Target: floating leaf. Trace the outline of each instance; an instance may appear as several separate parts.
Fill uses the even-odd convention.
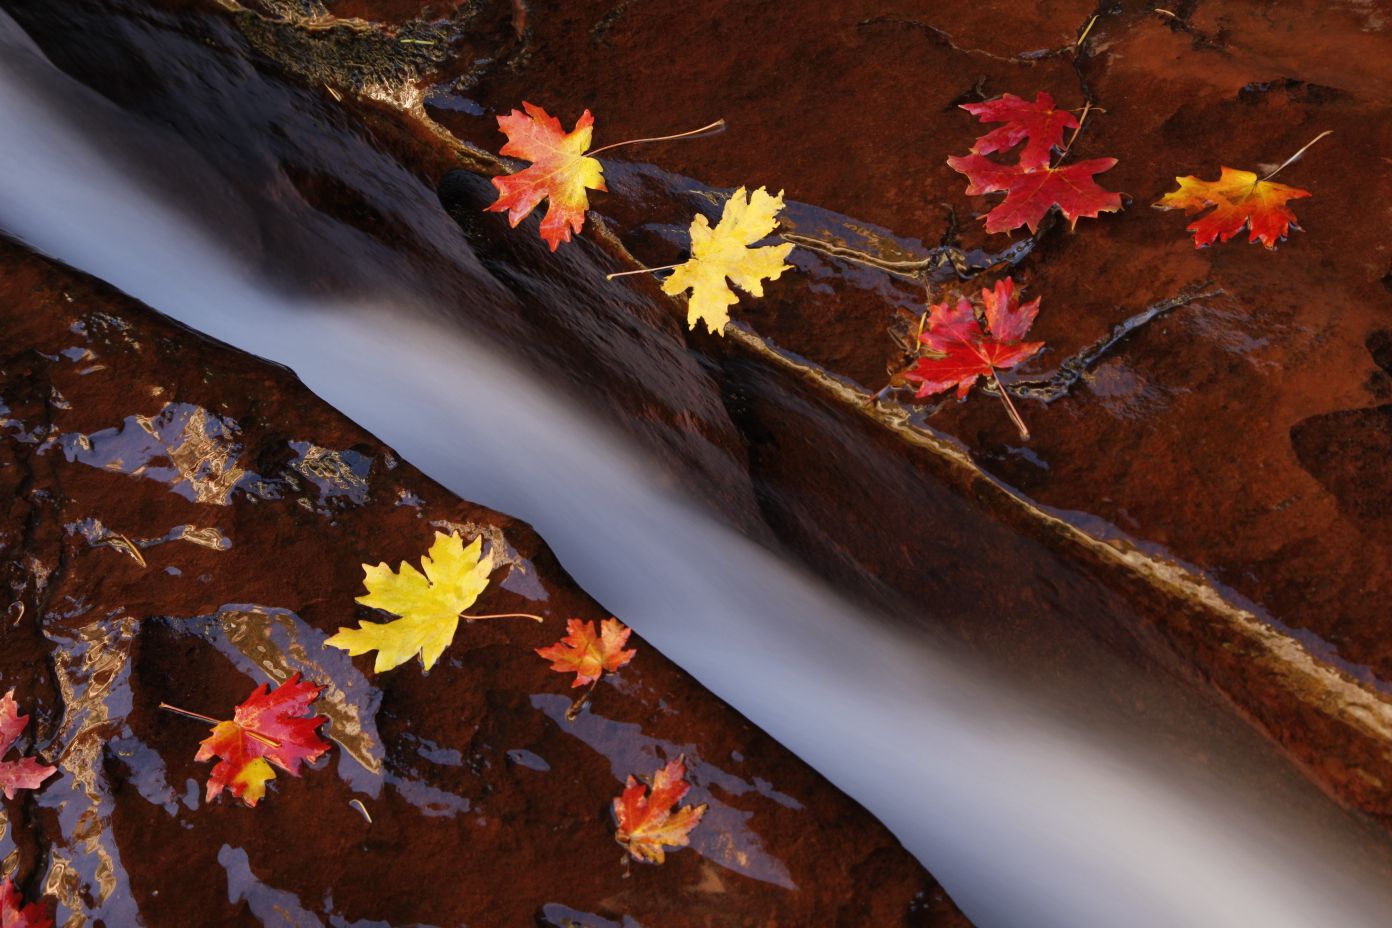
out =
[[[39,788],[43,781],[56,772],[56,768],[41,764],[35,757],[22,757],[13,761],[3,760],[28,723],[29,715],[19,715],[14,696],[13,688],[0,700],[0,789],[7,799],[13,799],[17,791]]]
[[[6,878],[0,885],[0,928],[52,928],[53,924],[52,918],[45,906],[39,903],[32,903],[26,906],[21,906],[22,898],[11,880]]]
[[[317,729],[328,720],[326,716],[305,717],[306,712],[323,689],[318,685],[301,681],[298,672],[272,691],[264,683],[236,708],[233,720],[216,722],[211,735],[203,741],[194,759],[200,761],[221,758],[210,773],[205,798],[210,802],[225,788],[253,808],[264,795],[266,782],[275,778],[271,763],[293,776],[299,776],[300,763],[311,763],[329,749],[329,744],[319,736]]]
[[[790,243],[753,248],[749,246],[772,233],[778,225],[776,214],[783,206],[782,192],[773,197],[761,186],[746,198],[746,188],[740,187],[726,203],[719,223],[712,229],[704,215],[697,215],[690,226],[691,259],[679,266],[661,285],[665,293],[675,296],[691,289],[688,314],[688,327],[694,329],[698,320],[704,321],[709,331],[721,335],[729,319],[728,308],[740,299],[726,283],[726,279],[755,297],[763,297],[763,279],[774,280],[792,266],[783,263],[794,246]]]
[[[688,846],[690,831],[699,823],[707,808],[705,804],[674,809],[691,787],[685,780],[684,759],[678,756],[653,775],[651,792],[631,774],[627,779],[623,793],[613,801],[613,809],[617,824],[616,839],[637,861],[660,864],[666,859],[664,849]]]
[[[1010,150],[1022,141],[1028,140],[1019,155],[1019,166],[1025,170],[1033,170],[1048,166],[1054,149],[1061,144],[1065,129],[1080,127],[1078,119],[1071,112],[1056,109],[1051,94],[1040,91],[1033,103],[1008,93],[998,98],[980,103],[963,104],[961,108],[975,115],[983,123],[1005,123],[1000,127],[977,138],[971,152],[983,155]]]
[[[550,202],[540,227],[540,234],[554,252],[561,242],[570,241],[572,233],[581,231],[588,206],[587,189],[605,191],[602,165],[596,158],[584,156],[591,146],[594,119],[587,108],[570,133],[565,133],[560,122],[540,107],[523,102],[525,113],[514,109],[506,116],[498,117],[499,128],[509,139],[500,151],[502,155],[519,157],[533,162],[530,166],[513,174],[496,176],[491,180],[500,193],[498,200],[485,208],[489,211],[508,212],[509,223],[515,228],[543,199],[550,198]]]
[[[1193,234],[1196,248],[1231,239],[1246,227],[1250,228],[1249,242],[1261,242],[1267,249],[1275,249],[1278,242],[1285,238],[1291,228],[1299,228],[1294,212],[1286,205],[1288,201],[1311,196],[1308,191],[1263,179],[1253,172],[1222,166],[1219,179],[1207,182],[1195,176],[1176,177],[1179,188],[1169,193],[1153,205],[1160,209],[1183,209],[1191,215],[1213,206],[1213,210],[1186,227]]]
[[[1112,168],[1118,162],[1113,158],[1097,158],[1066,165],[1026,171],[1022,166],[1000,164],[977,153],[962,157],[948,157],[948,164],[955,170],[967,176],[970,182],[967,192],[970,196],[1005,191],[1005,199],[985,215],[985,228],[988,233],[1006,233],[1025,225],[1034,233],[1050,209],[1056,206],[1073,227],[1080,218],[1093,218],[1104,212],[1119,211],[1122,202],[1120,194],[1104,190],[1093,180],[1094,176]]]
[[[632,631],[614,618],[603,620],[598,637],[593,622],[570,618],[567,624],[568,634],[555,644],[535,650],[538,655],[552,662],[551,669],[563,673],[575,672],[576,676],[571,687],[578,687],[595,682],[605,672],[614,672],[629,663],[636,654],[636,650],[622,650]]]

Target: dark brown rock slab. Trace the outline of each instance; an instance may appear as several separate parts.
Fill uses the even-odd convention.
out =
[[[578,719],[564,718],[574,693],[532,650],[560,637],[566,617],[600,620],[607,614],[571,581],[530,527],[452,496],[305,389],[289,372],[189,331],[92,280],[6,242],[0,246],[0,416],[1,562],[8,594],[0,641],[0,689],[14,687],[35,718],[24,746],[60,768],[42,789],[3,804],[0,857],[26,888],[60,901],[59,924],[160,925],[357,922],[400,925],[967,925],[933,879],[868,814],[641,640],[633,664],[606,678]],[[429,675],[413,663],[381,676],[322,641],[337,628],[376,615],[357,604],[364,562],[416,560],[437,530],[482,534],[502,565],[478,605],[483,612],[533,611],[547,620],[468,623]],[[258,683],[297,672],[328,686],[322,703],[335,749],[299,779],[280,776],[258,808],[202,797],[209,766],[193,760],[204,727],[157,709],[162,701],[222,718]],[[677,754],[686,756],[695,800],[711,804],[688,849],[674,852],[663,866],[630,865],[615,841],[608,805],[629,773],[644,775]]]

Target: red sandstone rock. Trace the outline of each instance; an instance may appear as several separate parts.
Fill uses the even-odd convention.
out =
[[[447,925],[967,925],[930,876],[869,815],[642,641],[635,661],[602,680],[588,708],[566,722],[573,693],[533,650],[554,641],[571,615],[595,621],[609,614],[577,588],[527,525],[455,498],[308,392],[290,373],[190,332],[109,289],[9,243],[0,245],[0,500],[0,563],[9,597],[0,637],[0,690],[15,686],[31,712],[34,751],[60,768],[43,789],[3,805],[0,858],[15,861],[27,888],[52,887],[61,923],[168,926],[356,920]],[[439,528],[482,535],[502,565],[478,605],[488,611],[536,611],[547,621],[467,624],[428,677],[413,663],[381,676],[322,642],[337,628],[375,614],[355,604],[365,562],[415,560]],[[194,760],[204,727],[157,709],[161,701],[212,714],[237,704],[252,684],[297,673],[328,687],[313,709],[328,716],[334,750],[300,778],[278,777],[257,809],[202,798],[208,767]],[[690,843],[660,866],[626,866],[608,809],[626,777],[683,754],[693,789],[687,801],[710,804]]]
[[[363,235],[396,271],[460,294],[459,315],[481,321],[538,371],[563,378],[635,436],[686,485],[744,530],[785,543],[846,590],[952,634],[997,663],[1003,679],[1135,713],[1167,735],[1188,723],[1155,707],[1176,686],[1205,711],[1225,699],[1340,800],[1390,821],[1392,636],[1382,591],[1392,582],[1392,541],[1386,523],[1388,232],[1377,205],[1391,201],[1388,26],[1370,6],[1235,1],[1108,7],[1088,29],[1096,4],[885,0],[763,5],[717,0],[684,17],[657,3],[500,1],[478,4],[329,0],[321,10],[387,24],[307,30],[289,0],[252,4],[280,21],[190,0],[112,0],[81,11],[30,8],[16,13],[59,64],[215,162],[266,223],[227,223],[247,262],[309,289],[353,291]],[[834,373],[876,391],[899,360],[891,333],[898,311],[922,309],[924,286],[796,250],[798,265],[736,316],[808,364],[767,350],[758,339],[687,337],[677,307],[643,281],[605,288],[601,273],[624,268],[618,245],[652,266],[679,259],[689,214],[741,183],[787,189],[789,228],[898,258],[917,258],[945,237],[970,253],[1005,245],[971,218],[982,208],[943,160],[967,147],[980,127],[956,105],[1000,93],[1050,92],[1061,106],[1080,106],[1085,88],[1107,112],[1091,115],[1073,153],[1118,157],[1108,181],[1135,199],[1127,211],[1049,234],[1014,272],[1046,305],[1033,334],[1052,345],[1019,376],[1040,378],[1146,306],[1202,284],[1216,293],[1144,326],[1089,368],[1065,398],[1025,408],[1036,439],[1026,448],[987,399],[939,408],[917,428],[909,408],[884,407],[872,418]],[[525,98],[571,120],[588,106],[616,140],[727,117],[731,130],[713,139],[654,146],[605,163],[611,195],[594,199],[593,233],[555,260],[483,217],[497,116]],[[1241,243],[1195,252],[1179,218],[1144,208],[1181,176],[1220,162],[1259,169],[1331,127],[1336,133],[1281,176],[1306,190],[1299,231],[1274,254]],[[473,147],[460,150],[385,99],[367,55],[350,68],[347,38],[439,27],[449,51],[394,73],[392,88]],[[343,263],[309,275],[298,258],[305,229],[343,245]],[[418,192],[443,181],[444,198],[463,233],[451,240]],[[240,100],[283,101],[298,131],[287,138]],[[182,79],[244,55],[253,61],[236,84]],[[480,262],[522,283],[503,296]],[[1220,713],[1211,724],[1223,740],[1240,740]]]

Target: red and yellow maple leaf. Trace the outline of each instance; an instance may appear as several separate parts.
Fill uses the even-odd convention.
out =
[[[595,682],[605,672],[615,672],[630,662],[637,651],[623,649],[632,631],[614,618],[603,619],[597,636],[593,622],[570,618],[567,624],[568,634],[553,645],[535,650],[538,655],[553,662],[550,669],[563,673],[575,672],[576,676],[571,687],[578,687]]]
[[[1250,228],[1249,242],[1259,242],[1269,249],[1275,249],[1291,228],[1298,228],[1295,213],[1286,205],[1288,201],[1311,196],[1308,191],[1259,178],[1256,173],[1222,166],[1219,179],[1207,182],[1195,176],[1176,177],[1179,188],[1168,193],[1153,205],[1160,209],[1183,209],[1191,215],[1212,207],[1212,211],[1194,221],[1186,229],[1194,235],[1195,246],[1199,249],[1216,241],[1225,242],[1241,232],[1244,227]]]
[[[310,705],[319,697],[322,687],[301,680],[297,672],[273,691],[264,683],[238,706],[231,721],[216,721],[211,735],[202,742],[195,760],[204,761],[218,757],[207,784],[206,800],[211,801],[225,788],[253,808],[264,795],[266,782],[275,778],[271,763],[293,776],[299,776],[299,764],[313,762],[330,748],[316,730],[328,720],[325,716],[305,717]]]
[[[591,145],[594,119],[587,108],[569,134],[565,132],[559,120],[549,115],[543,108],[523,102],[525,112],[516,110],[498,118],[499,128],[509,139],[499,153],[532,161],[532,165],[515,173],[491,178],[500,193],[498,200],[485,208],[489,211],[507,212],[510,224],[515,228],[543,199],[550,198],[550,202],[540,227],[541,237],[548,242],[552,251],[582,229],[588,202],[587,189],[605,191],[602,164],[595,158],[585,156]]]
[[[3,760],[28,723],[29,715],[19,715],[12,688],[4,697],[0,697],[0,789],[7,799],[13,799],[17,791],[38,788],[44,780],[56,772],[56,768],[42,764],[35,757],[23,757],[13,761]]]
[[[613,809],[617,824],[616,839],[637,861],[660,864],[666,859],[664,849],[688,846],[690,831],[699,823],[707,808],[705,804],[674,809],[691,787],[685,780],[684,758],[678,757],[653,774],[651,791],[631,774],[627,779],[623,793],[613,801]]]
[[[32,903],[22,907],[22,898],[10,879],[5,879],[0,885],[0,928],[52,928],[53,921],[46,907],[39,903]]]
[[[1104,212],[1118,211],[1122,206],[1121,194],[1104,190],[1094,180],[1094,176],[1112,168],[1118,162],[1113,158],[1097,158],[1070,164],[1027,171],[1020,164],[1009,165],[996,162],[979,154],[948,157],[948,165],[969,178],[968,195],[1006,192],[1005,199],[985,215],[985,228],[988,233],[1006,233],[1025,225],[1034,233],[1050,209],[1056,206],[1073,227],[1079,218],[1094,218]]]
[[[1048,167],[1054,148],[1060,145],[1066,129],[1079,127],[1079,120],[1071,112],[1056,109],[1051,94],[1040,91],[1033,103],[1008,93],[998,98],[980,103],[964,104],[960,107],[975,115],[983,123],[1005,123],[978,138],[970,151],[982,155],[1009,150],[1022,141],[1027,141],[1019,156],[1019,165],[1026,171]]]

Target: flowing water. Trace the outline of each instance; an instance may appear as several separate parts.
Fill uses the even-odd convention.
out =
[[[715,691],[882,818],[982,928],[1165,928],[1211,926],[1387,925],[1392,896],[1365,853],[1371,839],[1332,808],[1315,826],[1223,777],[1221,746],[1215,746],[1216,773],[1201,781],[1137,743],[1133,733],[1088,733],[1086,721],[1036,710],[912,636],[858,610],[821,584],[713,519],[669,489],[629,443],[446,322],[428,294],[407,292],[350,305],[289,301],[243,271],[215,242],[216,214],[199,223],[165,200],[167,191],[118,167],[143,139],[92,130],[113,125],[109,104],[52,67],[7,16],[0,18],[0,229],[217,338],[292,367],[309,386],[457,494],[532,522],[584,588]]]

